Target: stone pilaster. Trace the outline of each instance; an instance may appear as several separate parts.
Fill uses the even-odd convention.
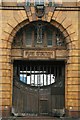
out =
[[[75,117],[80,116],[79,108],[79,106],[80,108],[79,103],[80,98],[79,100],[79,95],[80,89],[79,91],[80,86],[79,75],[80,74],[79,67],[79,44],[78,29],[78,24],[74,25],[75,22],[78,23],[78,12],[75,12],[76,17],[74,19],[74,15],[73,18],[73,22],[72,20],[74,30],[76,31],[71,37],[70,35],[71,39],[71,42],[72,46],[70,47],[68,51],[68,55],[66,69],[66,79],[65,88],[66,92],[65,94],[66,108],[68,111],[68,115],[71,116]],[[69,31],[71,31],[70,29]]]

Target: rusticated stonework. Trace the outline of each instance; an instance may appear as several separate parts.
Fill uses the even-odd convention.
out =
[[[15,1],[14,5],[13,3],[14,7],[11,7],[12,4],[3,2],[3,6],[0,9],[0,57],[1,55],[0,60],[0,112],[2,116],[10,116],[11,112],[12,104],[12,100],[13,76],[13,62],[12,62],[15,58],[16,60],[25,58],[25,59],[29,58],[38,59],[40,58],[45,59],[55,59],[59,60],[63,59],[66,61],[65,78],[65,104],[66,114],[70,116],[80,116],[80,34],[79,36],[80,30],[80,7],[79,9],[80,4],[79,2],[69,3],[67,3],[63,2],[63,6],[61,7],[57,7],[54,11],[54,8],[50,6],[45,6],[45,13],[43,17],[39,19],[37,15],[36,17],[35,8],[36,7],[32,6],[26,7],[26,11],[24,7],[19,7]],[[13,40],[17,32],[24,26],[32,22],[33,21],[39,21],[37,20],[45,21],[43,22],[48,22],[52,25],[59,29],[63,34],[65,36],[66,46],[67,46],[66,50],[53,50],[51,49],[50,51],[46,49],[40,50],[25,50],[13,48],[12,47]],[[10,7],[5,7],[8,6]]]

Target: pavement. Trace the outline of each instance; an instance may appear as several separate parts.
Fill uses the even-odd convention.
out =
[[[69,117],[62,117],[60,118],[56,118],[53,120],[80,120],[80,118],[75,118],[71,117],[73,118]]]
[[[45,119],[41,118],[39,119],[35,118],[37,119],[31,118],[32,119],[27,118],[23,117],[25,118],[19,117],[11,117],[7,118],[0,118],[0,120],[80,120],[80,118],[77,118],[73,117],[75,118],[71,117],[59,117],[61,118],[54,117],[53,119],[53,117],[50,119],[46,118],[48,119]]]

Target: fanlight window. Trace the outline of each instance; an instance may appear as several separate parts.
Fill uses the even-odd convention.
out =
[[[15,61],[14,69],[15,73],[14,71],[14,77],[20,81],[30,86],[37,86],[35,87],[40,86],[48,86],[52,84],[54,84],[55,87],[59,87],[57,86],[62,87],[63,85],[63,79],[64,73],[63,75],[64,67],[62,67],[64,63],[63,60],[60,65],[58,62],[48,61],[23,61],[25,62],[21,61],[23,62],[19,61]]]
[[[52,84],[55,82],[55,78],[54,74],[46,73],[46,71],[20,71],[20,81],[21,81],[29,85],[34,86],[44,86]]]
[[[55,27],[50,24],[46,22],[39,21],[37,22],[33,22],[20,29],[17,33],[14,38],[13,45],[13,46],[22,47],[28,47],[26,48],[31,47],[39,47],[37,48],[42,47],[50,47],[48,48],[53,47],[62,47],[60,48],[64,47],[64,49],[66,45],[64,44],[66,44],[64,40],[64,37],[61,31]]]

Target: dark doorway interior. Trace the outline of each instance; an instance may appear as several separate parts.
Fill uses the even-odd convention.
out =
[[[13,71],[14,75],[13,76],[13,108],[12,112],[14,112],[14,114],[27,115],[41,115],[45,116],[45,115],[49,116],[57,114],[61,114],[60,113],[65,107],[65,62],[63,61],[37,61],[29,60],[31,61],[15,60],[13,66],[14,70]]]

